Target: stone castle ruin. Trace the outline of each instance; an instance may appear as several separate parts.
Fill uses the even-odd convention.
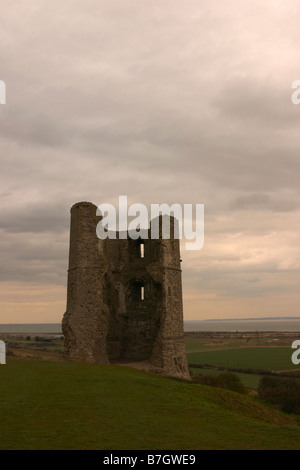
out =
[[[67,304],[67,308],[62,321],[66,357],[70,360],[106,364],[114,363],[131,365],[165,375],[183,378],[189,378],[183,333],[183,319],[182,288],[179,240],[174,238],[174,218],[170,216],[171,234],[170,239],[163,239],[160,232],[160,239],[151,239],[149,234],[148,239],[132,239],[127,235],[127,239],[121,239],[116,232],[116,239],[99,240],[96,233],[96,227],[101,219],[96,213],[97,207],[90,202],[80,202],[71,207],[71,220]]]

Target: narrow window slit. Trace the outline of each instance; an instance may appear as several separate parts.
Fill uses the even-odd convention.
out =
[[[140,243],[140,257],[143,258],[144,258],[144,251],[145,247],[144,243]]]

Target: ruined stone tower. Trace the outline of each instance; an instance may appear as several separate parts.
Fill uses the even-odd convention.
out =
[[[120,239],[117,232],[116,239],[99,240],[96,234],[96,227],[101,218],[96,215],[97,206],[88,202],[80,202],[71,207],[71,219],[67,306],[62,323],[65,340],[65,350],[67,358],[71,360],[105,364],[114,363],[139,363],[142,368],[166,375],[184,378],[189,378],[183,334],[183,314],[179,240],[174,238],[174,218],[170,217],[171,225],[171,239],[157,239],[142,239],[134,240],[130,238]]]

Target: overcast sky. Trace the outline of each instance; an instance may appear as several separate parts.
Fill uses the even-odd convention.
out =
[[[300,245],[299,209],[300,105],[291,104],[292,82],[300,78],[299,33],[300,0],[85,0],[19,0],[1,3],[0,32],[0,79],[5,81],[7,89],[6,105],[0,105],[1,204],[0,209],[0,323],[60,322],[65,309],[69,234],[69,209],[76,201],[117,204],[119,195],[127,195],[130,203],[203,203],[205,207],[205,244],[201,251],[182,251],[185,319],[194,319],[299,315]]]

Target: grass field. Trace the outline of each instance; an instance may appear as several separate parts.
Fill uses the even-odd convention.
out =
[[[194,352],[210,350],[212,349],[212,346],[206,344],[206,343],[198,341],[186,341],[186,349],[187,353],[192,352]],[[224,348],[223,344],[219,345],[215,345],[214,344],[213,349],[222,349]]]
[[[252,347],[248,348],[238,348],[219,350],[214,350],[188,353],[187,356],[189,364],[207,364],[222,367],[262,369],[266,369],[276,371],[296,369],[300,367],[294,365],[291,360],[292,351],[291,348],[280,347]]]
[[[55,362],[35,360],[10,359],[6,366],[0,366],[0,449],[131,449],[171,449],[190,450],[203,449],[300,449],[299,423],[292,417],[284,415],[261,404],[250,397],[223,390],[174,379],[157,376],[125,367],[92,365],[59,361]]]

